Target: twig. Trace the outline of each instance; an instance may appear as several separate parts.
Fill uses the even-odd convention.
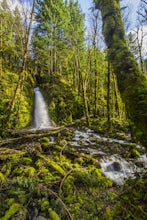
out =
[[[48,187],[42,186],[42,184],[40,184],[41,186],[41,190],[43,187],[45,191],[47,191],[54,196],[60,201],[64,208],[67,213],[70,220],[74,220],[73,219],[70,213],[62,199],[58,196],[58,194],[50,189],[46,188]]]
[[[86,168],[84,168],[80,167],[82,168],[74,168],[68,172],[66,174],[62,180],[60,184],[59,191],[59,196],[61,196],[61,192],[62,186],[66,178],[73,172],[77,170],[84,170],[85,172]]]

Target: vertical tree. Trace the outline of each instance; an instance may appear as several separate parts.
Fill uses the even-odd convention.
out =
[[[99,29],[98,31],[99,23],[99,11],[97,10],[92,10],[91,25],[92,25],[91,29],[92,35],[92,42],[93,54],[93,58],[94,64],[92,69],[91,67],[91,71],[95,72],[94,73],[94,116],[95,118],[98,112],[98,108],[97,110],[98,104],[98,75],[97,61],[98,57],[97,56],[98,52],[97,54],[98,46],[97,48],[98,42]]]
[[[44,71],[48,73],[50,75],[54,72],[58,72],[62,69],[61,65],[63,66],[60,61],[62,55],[60,50],[64,50],[65,46],[65,27],[68,26],[69,22],[69,15],[63,1],[62,0],[54,1],[49,0],[49,1],[45,0],[43,1],[38,1],[37,4],[37,11],[36,20],[37,24],[35,28],[33,39],[34,56],[39,67],[41,62],[45,64],[41,65],[43,66]]]
[[[102,14],[103,24],[103,33],[105,37],[105,41],[109,49],[109,59],[112,64],[117,77],[119,89],[126,106],[127,115],[130,120],[131,125],[136,137],[144,144],[147,144],[147,111],[146,113],[147,105],[147,77],[143,74],[140,71],[136,61],[134,57],[130,51],[127,45],[124,30],[124,25],[121,18],[120,1],[118,0],[95,0],[95,7],[101,10]]]
[[[108,131],[110,130],[111,124],[110,119],[111,121],[110,114],[110,103],[111,93],[110,95],[111,91],[110,92],[111,88],[111,80],[110,82],[111,76],[111,72],[110,63],[108,60],[108,65],[107,80],[107,117]]]
[[[83,15],[79,6],[78,1],[70,0],[68,6],[68,10],[70,17],[70,21],[69,25],[66,30],[66,36],[68,45],[68,49],[71,50],[71,58],[72,62],[70,62],[71,66],[71,70],[73,73],[73,84],[74,88],[78,90],[79,94],[80,94],[81,87],[80,80],[80,71],[84,72],[83,71],[85,67],[85,61],[84,63],[85,55],[84,36],[84,15]],[[81,69],[79,69],[79,64],[80,66]],[[80,61],[80,65],[79,63]]]
[[[105,108],[106,110],[106,103],[105,94],[106,90],[105,89],[105,85],[107,66],[107,61],[105,60],[105,56],[103,52],[101,52],[101,46],[104,47],[104,43],[101,31],[101,27],[102,23],[99,10],[94,10],[94,5],[91,9],[91,12],[89,16],[89,25],[87,38],[88,42],[88,46],[90,63],[90,67],[89,88],[89,98],[91,105],[91,113],[92,113],[94,117],[99,117],[102,112],[100,109]]]

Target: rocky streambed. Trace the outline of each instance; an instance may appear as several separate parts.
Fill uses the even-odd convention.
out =
[[[71,141],[68,142],[69,146],[71,146],[79,152],[83,152],[100,161],[101,167],[104,174],[113,181],[118,184],[121,185],[124,183],[125,179],[130,178],[128,177],[134,178],[136,173],[140,174],[146,172],[147,164],[147,157],[146,152],[144,147],[130,142],[129,141],[115,138],[105,137],[94,132],[94,131],[90,129],[86,129],[82,131],[80,130],[75,130],[74,132],[74,136]]]

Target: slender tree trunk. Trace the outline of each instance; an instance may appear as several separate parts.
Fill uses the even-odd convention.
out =
[[[78,70],[79,78],[79,86],[81,87],[80,91],[81,89],[83,101],[84,107],[84,111],[86,119],[87,124],[89,127],[90,123],[89,118],[89,114],[87,100],[86,89],[86,84],[85,86],[86,82],[86,81],[87,80],[83,79],[80,60],[79,54],[79,50],[78,52],[77,61]]]
[[[133,55],[130,51],[126,42],[125,34],[124,29],[124,25],[121,17],[120,2],[119,0],[95,0],[95,7],[101,10],[102,14],[103,24],[103,32],[107,46],[109,49],[109,59],[113,67],[115,73],[117,77],[118,85],[121,95],[126,107],[127,115],[130,121],[131,126],[134,132],[134,134],[138,140],[145,145],[147,145],[147,76],[142,74],[136,61]]]
[[[114,87],[114,91],[115,105],[115,110],[116,114],[119,118],[120,120],[121,118],[120,109],[120,105],[118,97],[119,96],[118,92],[117,81],[116,83],[116,78],[113,72],[112,73]]]
[[[82,81],[82,93],[84,104],[84,108],[86,119],[87,125],[89,126],[90,125],[89,116],[88,108],[87,101],[86,88],[85,88],[83,80]]]
[[[98,102],[97,104],[98,96],[98,90],[97,92],[98,84],[98,76],[96,67],[97,67],[96,51],[96,43],[95,41],[94,48],[94,73],[95,77],[94,82],[94,117],[98,116],[97,115],[97,111],[98,112],[97,108]]]
[[[110,77],[111,71],[110,67],[110,63],[108,60],[108,65],[107,80],[107,117],[108,131],[110,131],[111,124],[110,119],[110,101],[111,97],[110,90]]]
[[[2,73],[2,56],[0,56],[0,76],[1,78],[3,74]]]
[[[2,17],[0,20],[0,77],[2,77],[2,44],[3,46],[2,37]]]
[[[143,36],[144,38],[143,29],[141,28],[137,28],[136,32],[137,38],[137,42],[139,55],[139,59],[141,71],[144,73],[144,65],[142,53],[143,45]]]

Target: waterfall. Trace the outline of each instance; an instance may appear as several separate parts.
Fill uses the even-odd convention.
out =
[[[39,89],[39,87],[38,87],[34,89],[35,97],[35,103],[34,116],[34,120],[35,128],[38,129],[42,129],[52,127],[52,123],[51,123],[47,109],[46,104],[42,95]]]

